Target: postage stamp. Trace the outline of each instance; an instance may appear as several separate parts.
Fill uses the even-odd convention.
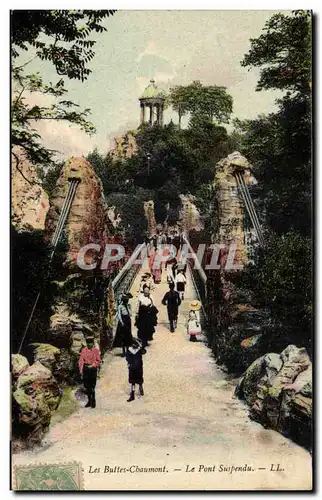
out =
[[[72,490],[83,490],[83,472],[81,463],[77,462],[70,462],[68,463],[46,464],[36,464],[25,466],[16,466],[14,470],[14,490],[23,491],[32,491],[55,490],[67,491]]]

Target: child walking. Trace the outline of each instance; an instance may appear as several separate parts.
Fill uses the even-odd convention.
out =
[[[184,299],[184,294],[185,290],[186,278],[182,270],[179,270],[175,278],[177,293],[178,291],[181,301],[185,300]]]
[[[200,314],[199,311],[201,306],[199,301],[195,300],[190,303],[190,309],[188,317],[187,326],[187,333],[190,337],[189,341],[194,342],[198,341],[197,340],[197,336],[201,334],[200,318]]]
[[[142,349],[142,345],[139,339],[134,338],[131,346],[127,349],[126,358],[128,364],[129,376],[130,392],[130,396],[127,402],[135,401],[135,385],[138,384],[139,386],[139,392],[142,397],[144,395],[143,386],[143,368]]]

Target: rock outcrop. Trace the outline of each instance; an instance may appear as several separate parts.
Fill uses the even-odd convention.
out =
[[[135,136],[137,132],[133,131],[129,131],[123,136],[115,138],[114,141],[115,146],[111,153],[113,160],[122,160],[130,158],[137,153],[138,149]]]
[[[268,311],[258,309],[251,292],[246,292],[239,288],[236,280],[249,260],[248,250],[246,246],[246,211],[243,200],[239,191],[235,175],[237,171],[243,178],[246,185],[255,185],[256,181],[252,173],[252,167],[246,158],[236,151],[217,163],[214,182],[215,199],[214,200],[215,232],[212,236],[213,243],[225,245],[220,249],[219,260],[220,270],[209,270],[207,280],[208,314],[210,323],[214,325],[214,331],[210,333],[209,343],[219,363],[225,365],[230,371],[240,375],[253,361],[267,350],[261,350],[262,342],[269,319]]]
[[[63,265],[58,267],[57,276],[53,283],[56,287],[55,297],[53,303],[49,330],[45,341],[61,351],[55,364],[54,373],[58,380],[72,383],[79,380],[77,362],[81,346],[86,345],[84,335],[79,332],[79,326],[86,325],[92,328],[97,338],[97,342],[100,347],[104,344],[106,307],[105,289],[106,285],[106,275],[110,272],[101,269],[101,261],[105,248],[105,244],[109,241],[106,223],[107,212],[100,179],[96,175],[91,165],[83,158],[72,157],[66,162],[55,187],[50,202],[50,207],[46,221],[46,238],[50,241],[55,230],[69,188],[70,180],[75,178],[79,181],[62,236],[65,246],[62,252]],[[100,246],[100,250],[88,250],[83,256],[83,262],[87,265],[96,265],[94,269],[79,267],[77,260],[80,250],[90,242]]]
[[[11,181],[12,189],[11,212],[13,225],[17,231],[21,231],[44,230],[46,217],[49,207],[49,202],[47,193],[43,189],[41,181],[37,174],[36,168],[27,158],[22,148],[18,147],[14,147],[12,153],[12,177]]]
[[[78,364],[79,355],[82,348],[86,346],[85,336],[82,327],[88,328],[92,327],[96,344],[100,347],[104,346],[103,336],[97,324],[94,328],[92,324],[87,323],[76,314],[71,312],[66,304],[61,302],[55,305],[55,311],[50,320],[50,330],[48,334],[51,344],[58,346],[59,354],[55,360],[53,369],[53,373],[59,382],[67,382],[72,384],[80,381],[79,375]]]
[[[95,243],[100,245],[104,250],[104,245],[107,239],[106,228],[106,209],[102,192],[101,182],[95,173],[93,167],[82,157],[71,157],[65,164],[59,177],[50,200],[50,206],[45,223],[46,238],[50,241],[53,235],[69,189],[69,179],[76,178],[80,180],[74,197],[66,223],[64,232],[67,238],[68,250],[66,254],[66,260],[68,264],[75,264],[80,249],[89,243]],[[86,264],[91,264],[97,260],[97,252],[91,250],[86,252],[84,260]]]
[[[192,230],[201,231],[204,227],[204,225],[199,212],[194,202],[194,197],[191,195],[180,195],[181,203],[181,208],[179,218],[179,222],[182,230],[188,232]]]
[[[33,343],[30,345],[33,351],[34,362],[40,362],[44,366],[53,372],[55,371],[57,361],[59,360],[60,353],[59,349],[49,344],[43,343]]]
[[[290,345],[280,354],[270,353],[262,356],[251,364],[241,379],[236,389],[236,394],[250,406],[250,417],[263,425],[274,429],[291,438],[307,448],[311,448],[312,389],[312,367],[310,359],[305,349]]]
[[[215,243],[223,243],[227,245],[234,242],[237,246],[235,264],[245,264],[247,261],[247,253],[245,247],[245,210],[244,205],[238,190],[236,179],[234,173],[237,169],[243,177],[246,185],[252,185],[257,183],[252,173],[252,166],[245,157],[236,151],[219,161],[216,165],[215,177],[214,181],[216,197],[215,202],[217,208],[218,232],[215,236]]]
[[[33,365],[29,366],[22,372],[14,383],[13,392],[13,426],[14,444],[18,449],[22,442],[24,446],[31,446],[40,442],[50,423],[52,413],[56,410],[60,402],[62,393],[57,383],[50,370],[37,361]]]
[[[12,377],[14,381],[29,367],[29,364],[27,358],[19,354],[13,354],[11,357],[11,371]]]
[[[153,235],[156,234],[157,230],[157,225],[155,215],[154,205],[154,201],[153,200],[149,200],[149,201],[144,202],[144,210],[147,221],[147,231],[149,235]]]

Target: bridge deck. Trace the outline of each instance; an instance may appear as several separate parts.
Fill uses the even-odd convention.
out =
[[[209,350],[203,342],[191,343],[184,333],[183,327],[190,300],[196,296],[189,278],[186,297],[181,309],[176,333],[169,333],[166,315],[166,308],[160,304],[167,287],[165,273],[163,273],[162,283],[157,286],[152,295],[159,310],[159,325],[144,360],[145,395],[128,404],[127,366],[118,349],[106,355],[97,388],[97,406],[95,410],[82,408],[62,422],[52,426],[47,438],[47,445],[36,453],[21,453],[13,456],[13,464],[78,460],[82,462],[85,472],[86,489],[179,489],[283,489],[292,484],[292,490],[309,488],[311,460],[308,452],[274,431],[265,429],[247,417],[247,407],[233,397],[236,380],[230,380],[216,365]],[[102,473],[105,465],[127,467],[134,465],[141,467],[167,467],[168,473]],[[219,464],[240,466],[249,465],[256,469],[247,473],[218,472]],[[188,464],[198,470],[200,465],[211,467],[216,465],[217,472],[185,472]],[[268,472],[272,462],[281,464],[284,472]],[[137,294],[141,272],[133,283],[132,294]],[[88,474],[90,465],[101,468],[101,473]],[[263,466],[268,470],[257,470]],[[269,456],[270,463],[264,457]]]

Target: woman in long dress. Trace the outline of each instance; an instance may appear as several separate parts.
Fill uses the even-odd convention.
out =
[[[197,336],[201,335],[200,312],[199,313],[200,309],[201,306],[199,301],[195,300],[190,303],[190,309],[187,322],[187,334],[188,334],[190,338],[188,339],[192,342],[197,342]]]
[[[138,337],[142,343],[142,353],[145,354],[147,350],[144,348],[148,345],[148,341],[153,340],[153,334],[155,331],[155,327],[157,323],[156,309],[153,303],[153,301],[150,295],[150,288],[146,285],[143,289],[143,293],[139,297],[137,307],[136,321],[135,324],[138,329]]]
[[[133,297],[131,293],[127,293],[122,295],[120,303],[117,310],[117,327],[115,336],[113,344],[113,347],[122,347],[123,355],[124,357],[126,354],[126,348],[132,345],[133,340],[131,328],[131,320],[132,314],[131,307],[129,303],[129,299]]]

